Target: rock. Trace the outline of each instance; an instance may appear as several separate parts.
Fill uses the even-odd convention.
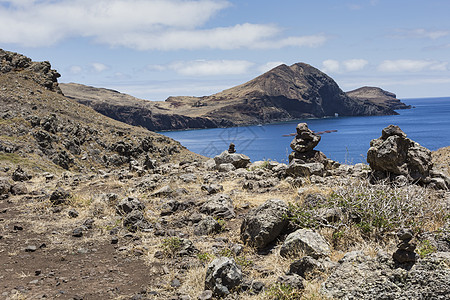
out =
[[[225,151],[220,154],[219,155],[214,157],[214,160],[216,164],[216,166],[223,164],[231,163],[236,169],[241,168],[245,168],[250,162],[250,158],[244,154],[232,153],[227,152],[229,151]]]
[[[16,170],[14,171],[12,175],[12,179],[15,181],[27,181],[31,179],[33,177],[30,175],[19,166],[18,166]]]
[[[4,177],[0,177],[0,199],[4,198],[3,199],[8,197],[12,186],[8,178]]]
[[[229,147],[228,152],[229,153],[231,154],[236,153],[235,146],[235,144],[234,143],[230,143]]]
[[[75,228],[72,232],[72,236],[75,237],[82,237],[83,235],[83,228],[79,227],[77,228]]]
[[[325,268],[322,263],[321,263],[317,260],[309,256],[305,256],[300,259],[293,262],[290,266],[289,273],[293,273],[298,275],[304,278],[309,280],[313,279],[319,274],[325,272]]]
[[[291,143],[290,146],[293,151],[302,153],[307,152],[313,150],[316,145],[320,142],[321,138],[321,136],[316,134],[308,128],[307,123],[299,123],[296,128],[297,135],[296,136]]]
[[[236,288],[241,284],[243,278],[241,270],[232,258],[224,257],[220,257],[215,259],[209,264],[206,272],[205,285],[205,290],[211,290],[214,295],[221,297],[225,296],[229,294]]]
[[[401,264],[406,263],[414,263],[417,259],[417,255],[415,252],[416,244],[411,242],[412,238],[413,238],[413,234],[412,230],[408,229],[401,229],[397,232],[397,236],[401,242],[397,246],[398,249],[393,253],[393,258],[396,262]]]
[[[53,205],[57,205],[64,204],[67,202],[70,197],[70,193],[61,188],[57,188],[51,195],[50,197],[50,201]]]
[[[209,300],[213,298],[213,292],[210,290],[206,290],[202,292],[198,297],[199,300]]]
[[[179,241],[180,241],[180,245],[179,248],[176,253],[177,253],[178,256],[190,256],[194,254],[199,252],[200,251],[196,248],[191,240],[187,239],[180,238]]]
[[[324,165],[321,163],[304,163],[300,160],[296,159],[293,159],[286,170],[286,175],[305,177],[311,177],[312,175],[323,176],[324,174]]]
[[[220,232],[222,229],[222,227],[217,220],[210,216],[207,216],[207,217],[200,221],[194,228],[194,234],[197,235],[208,235]]]
[[[410,268],[406,269],[402,268],[397,268],[394,263],[386,253],[381,252],[374,258],[365,255],[360,251],[348,252],[339,262],[337,267],[322,285],[321,291],[325,296],[342,299],[446,299],[450,292],[450,285],[447,283],[450,278],[450,270],[447,265],[450,261],[450,253],[438,252],[431,255],[423,259],[418,259],[416,263]]]
[[[259,248],[263,248],[276,239],[288,223],[286,216],[288,212],[288,206],[281,200],[272,199],[267,201],[263,204],[256,208],[251,210],[245,217],[242,223],[240,231],[241,240],[246,244]]]
[[[200,212],[217,217],[225,219],[233,219],[236,215],[234,211],[233,202],[230,197],[226,194],[218,194],[213,196],[203,204],[200,208]]]
[[[74,218],[78,217],[79,213],[74,209],[70,209],[68,212],[69,217]]]
[[[153,197],[168,197],[172,196],[175,192],[169,185],[165,185],[157,190],[150,195]]]
[[[406,137],[406,135],[398,126],[390,125],[382,130],[382,137],[372,140],[367,155],[367,160],[372,170],[372,175],[377,179],[389,178],[393,180],[398,176],[405,176],[411,182],[417,182],[423,184],[428,184],[430,180],[430,175],[433,165],[431,158],[431,151]]]
[[[151,224],[146,220],[141,210],[134,210],[127,214],[123,220],[123,226],[132,232],[136,232],[138,230],[147,230],[151,228]]]
[[[197,176],[195,174],[189,173],[191,174],[183,174],[178,177],[186,183],[192,183],[197,181]]]
[[[162,205],[161,211],[160,215],[163,216],[170,215],[176,212],[179,208],[181,204],[176,200],[170,200],[168,201]]]
[[[287,236],[280,250],[280,255],[284,257],[295,255],[300,251],[303,251],[305,255],[309,255],[316,259],[322,257],[328,256],[331,253],[330,248],[326,240],[319,234],[309,229],[300,229],[292,233]]]
[[[25,248],[25,252],[35,252],[37,249],[38,248],[34,245],[29,245]]]
[[[289,287],[292,289],[298,290],[302,290],[304,289],[303,278],[300,276],[296,274],[290,274],[288,275],[284,275],[280,276],[277,280],[277,283],[281,284],[281,285]]]
[[[11,194],[16,195],[23,195],[28,193],[28,191],[27,187],[24,183],[20,182],[15,184],[11,187]]]
[[[206,184],[201,186],[201,189],[207,192],[209,196],[210,195],[215,194],[223,191],[224,190],[222,185],[216,184]]]
[[[217,170],[220,172],[230,172],[236,170],[235,166],[233,164],[229,163],[225,163],[221,164],[217,166]]]
[[[141,201],[136,198],[132,197],[127,197],[123,199],[116,205],[116,212],[121,215],[124,215],[129,213],[135,210],[144,210],[145,206]]]

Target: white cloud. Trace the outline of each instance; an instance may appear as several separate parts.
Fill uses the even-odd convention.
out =
[[[94,71],[99,73],[104,71],[108,69],[108,66],[105,65],[101,63],[95,62],[96,63],[92,63],[91,65]]]
[[[236,75],[243,74],[247,73],[254,64],[251,62],[243,60],[197,60],[193,61],[179,61],[171,63],[167,65],[150,65],[148,69],[157,71],[172,70],[181,75],[188,76],[207,76],[230,75]]]
[[[326,73],[330,72],[331,73],[338,72],[340,69],[340,65],[339,61],[330,59],[329,59],[322,62],[322,71]]]
[[[278,61],[274,61],[272,62],[268,62],[265,64],[260,66],[258,69],[259,72],[264,73],[282,64],[284,64],[284,62]]]
[[[450,35],[450,31],[446,30],[429,30],[422,28],[418,28],[416,29],[398,29],[396,34],[392,37],[399,38],[423,38],[435,40],[436,39]]]
[[[82,68],[81,66],[73,65],[75,66],[71,66],[69,69],[69,72],[73,74],[77,74],[81,73],[83,69]]]
[[[378,66],[378,70],[384,72],[418,72],[426,70],[437,71],[443,71],[447,70],[448,62],[442,62],[430,60],[410,60],[403,59],[399,60],[385,60]]]
[[[0,28],[9,28],[0,32],[0,43],[11,43],[35,47],[52,45],[70,37],[82,37],[89,38],[97,42],[113,46],[120,46],[143,50],[152,50],[201,49],[206,48],[215,49],[262,48],[303,47],[316,47],[322,45],[328,38],[323,34],[300,36],[283,37],[281,29],[275,25],[257,24],[239,24],[226,27],[204,28],[205,24],[219,12],[231,5],[228,1],[220,0],[108,0],[76,0],[44,1],[20,0],[19,2],[11,1],[1,1],[10,5],[0,6]]]
[[[363,59],[352,59],[344,61],[342,63],[345,69],[350,72],[362,70],[368,63],[368,61]]]

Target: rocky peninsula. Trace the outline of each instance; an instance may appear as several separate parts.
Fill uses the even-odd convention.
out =
[[[364,88],[358,92],[344,93],[333,79],[317,69],[307,64],[298,63],[291,66],[281,65],[248,82],[213,95],[201,97],[170,97],[164,101],[147,101],[111,90],[91,87],[72,83],[60,85],[66,96],[88,106],[109,117],[132,125],[139,126],[155,131],[185,129],[225,127],[286,121],[303,118],[320,118],[338,115],[349,116],[392,115],[397,113],[393,109],[407,108],[400,100],[396,99],[394,94],[384,91],[381,96],[377,88]],[[377,93],[373,94],[376,89]]]
[[[271,161],[254,161],[239,152],[239,144],[233,145],[214,158],[208,158],[192,153],[170,138],[108,118],[92,109],[58,93],[57,72],[46,63],[44,68],[32,67],[40,64],[4,51],[0,55],[0,263],[2,267],[0,293],[2,299],[279,299],[446,299],[450,293],[450,210],[449,147],[432,152],[413,141],[399,127],[392,125],[380,130],[381,137],[374,137],[368,155],[368,164],[345,165],[332,161],[315,148],[320,142],[320,136],[311,131],[306,123],[299,123],[292,141],[288,164]]]

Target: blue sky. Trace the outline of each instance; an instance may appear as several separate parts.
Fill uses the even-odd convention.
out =
[[[245,82],[281,63],[290,64],[303,61],[320,69],[335,79],[344,91],[367,85],[380,87],[395,93],[401,98],[412,98],[450,96],[450,1],[446,0],[293,0],[277,1],[255,0],[251,1],[201,0],[154,0],[0,0],[0,48],[24,54],[35,60],[49,60],[61,74],[60,82],[73,82],[114,89],[148,100],[165,100],[168,96],[187,95],[201,96],[208,95]]]

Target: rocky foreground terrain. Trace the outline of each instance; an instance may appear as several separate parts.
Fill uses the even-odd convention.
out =
[[[303,123],[297,126],[288,165],[272,161],[251,162],[250,158],[238,153],[240,145],[232,145],[218,156],[208,159],[187,151],[179,143],[161,135],[112,120],[58,93],[57,72],[23,57],[9,56],[3,53],[0,57],[0,256],[0,298],[5,299],[356,299],[447,299],[450,292],[450,208],[449,147],[433,153],[408,138],[401,129],[393,125],[381,130],[381,137],[375,137],[367,154],[368,164],[343,165],[329,159],[315,148],[321,139]]]
[[[302,118],[320,118],[333,116],[337,113],[342,116],[379,115],[388,115],[397,114],[393,109],[409,108],[394,96],[396,95],[377,88],[365,87],[347,94],[342,91],[333,79],[312,66],[302,63],[298,63],[291,66],[281,65],[248,82],[213,95],[201,97],[170,97],[165,101],[147,101],[111,90],[86,86],[77,83],[61,84],[61,88],[66,96],[88,106],[103,114],[119,121],[157,131],[179,129],[224,127],[285,121]]]

